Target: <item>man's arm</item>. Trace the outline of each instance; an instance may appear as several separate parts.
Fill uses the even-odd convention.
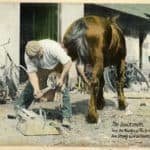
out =
[[[68,73],[71,67],[72,63],[72,61],[70,60],[65,64],[63,66],[63,70],[60,76],[60,78],[57,82],[57,85],[60,87],[62,87],[63,84],[66,76]]]
[[[37,70],[37,67],[25,52],[25,62],[27,67],[28,77],[29,75],[29,80],[31,83],[33,87],[34,93],[33,93],[35,98],[37,98],[38,99],[40,95],[41,98],[41,92],[39,86],[39,81],[36,71],[37,73],[38,68]]]
[[[70,56],[67,55],[67,49],[63,48],[59,43],[55,42],[55,46],[54,47],[56,48],[52,49],[51,50],[51,55],[53,55],[53,57],[57,59],[59,62],[60,63],[63,65],[63,69],[59,79],[57,82],[58,87],[62,87],[63,84],[66,76],[68,73],[72,64],[72,60],[71,60]]]
[[[39,98],[42,96],[42,93],[39,87],[39,80],[37,75],[36,72],[31,72],[33,73],[28,73],[29,79],[33,87],[34,91],[34,97],[38,99]]]

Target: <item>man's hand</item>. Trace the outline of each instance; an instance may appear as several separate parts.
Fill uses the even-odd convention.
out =
[[[39,99],[42,95],[43,97],[43,94],[39,87],[39,80],[36,72],[32,72],[27,75],[29,75],[29,79],[33,87],[34,91],[34,98],[37,99]]]
[[[43,95],[42,91],[35,91],[34,94],[34,98],[37,99],[41,98]]]
[[[57,87],[60,88],[62,87],[64,83],[63,79],[59,78],[57,82]]]

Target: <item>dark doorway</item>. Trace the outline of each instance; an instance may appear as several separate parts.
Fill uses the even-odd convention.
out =
[[[32,40],[38,40],[46,38],[50,38],[56,40],[57,40],[57,23],[58,17],[57,12],[57,5],[59,4],[50,4],[32,3],[22,3],[20,12],[21,12],[20,18],[21,22],[20,31],[20,51],[20,64],[24,66],[25,66],[24,57],[24,51],[27,41]]]

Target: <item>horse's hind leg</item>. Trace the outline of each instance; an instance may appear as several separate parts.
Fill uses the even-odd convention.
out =
[[[125,67],[125,60],[123,59],[122,58],[118,64],[117,69],[118,80],[117,83],[117,88],[118,98],[119,108],[120,110],[124,110],[126,108],[125,99],[123,88],[124,88],[124,81]]]
[[[100,82],[99,83],[99,87],[97,97],[97,109],[101,110],[101,108],[102,110],[105,104],[104,98],[103,95],[103,88],[105,83],[104,80],[104,76],[102,75],[100,79],[99,77]]]

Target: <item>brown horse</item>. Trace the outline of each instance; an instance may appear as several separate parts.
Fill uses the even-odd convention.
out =
[[[77,69],[80,74],[82,78],[90,87],[91,94],[88,109],[87,121],[95,124],[98,120],[97,109],[101,109],[104,107],[105,103],[103,95],[104,79],[103,75],[104,67],[111,65],[116,65],[118,78],[117,83],[117,88],[119,108],[120,110],[124,110],[126,108],[124,94],[123,90],[124,84],[125,61],[126,54],[126,50],[125,39],[121,30],[116,22],[116,18],[107,18],[96,16],[86,16],[75,21],[68,29],[65,34],[63,39],[63,43],[72,59],[77,61]],[[87,63],[92,65],[92,77],[90,80],[85,77],[84,71],[84,67]]]

